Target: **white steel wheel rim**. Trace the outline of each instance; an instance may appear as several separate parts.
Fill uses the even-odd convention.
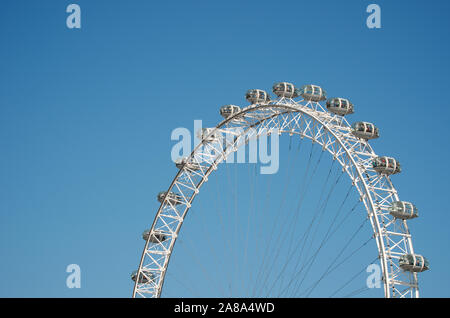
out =
[[[343,117],[331,114],[324,109],[320,103],[302,100],[298,101],[282,97],[266,103],[251,105],[236,113],[220,123],[210,132],[209,137],[217,132],[226,133],[241,127],[242,131],[232,143],[228,143],[220,150],[218,143],[202,141],[192,152],[190,158],[192,162],[201,165],[200,171],[189,171],[185,164],[178,172],[166,192],[174,192],[181,195],[181,204],[175,206],[168,199],[162,202],[153,221],[141,258],[133,290],[133,297],[160,297],[170,258],[183,221],[202,185],[208,181],[208,177],[226,158],[245,143],[245,133],[251,127],[266,128],[269,133],[277,129],[282,133],[296,134],[303,138],[307,138],[329,152],[340,164],[351,180],[365,206],[374,233],[380,261],[385,297],[419,297],[417,273],[404,272],[399,266],[397,261],[402,254],[414,254],[411,236],[409,232],[406,220],[398,219],[390,215],[388,210],[390,203],[401,200],[388,175],[379,174],[372,168],[371,163],[377,156],[367,141],[355,137],[351,132],[351,126]],[[151,233],[162,231],[168,236],[164,242],[154,243],[150,242]],[[139,282],[141,276],[148,278],[147,282]],[[258,129],[257,139],[264,129]],[[216,151],[216,156],[210,155],[211,151]],[[146,276],[146,273],[151,273],[155,277]]]

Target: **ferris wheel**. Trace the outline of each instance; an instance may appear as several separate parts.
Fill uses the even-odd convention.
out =
[[[379,137],[379,130],[373,123],[360,121],[350,124],[344,116],[354,113],[354,105],[346,98],[327,98],[325,90],[316,85],[305,85],[299,88],[285,81],[273,84],[274,99],[265,90],[253,89],[247,91],[246,98],[250,105],[243,107],[227,105],[220,108],[220,114],[225,119],[213,128],[205,128],[200,131],[201,142],[197,145],[190,155],[175,162],[178,171],[167,190],[160,192],[157,197],[160,205],[150,228],[143,233],[145,244],[138,269],[130,275],[134,282],[133,297],[160,297],[176,242],[188,212],[194,205],[194,199],[208,180],[229,157],[254,139],[262,138],[272,134],[283,134],[310,142],[331,155],[332,163],[336,162],[350,182],[350,187],[361,203],[370,227],[371,237],[376,243],[375,255],[381,269],[381,281],[384,297],[419,297],[418,274],[430,268],[427,259],[414,252],[411,234],[407,222],[418,217],[418,210],[412,203],[400,200],[398,193],[391,181],[391,176],[401,172],[400,163],[394,157],[376,155],[368,141]],[[326,232],[325,238],[319,246],[317,253],[313,253],[306,264],[298,267],[306,275],[316,256],[330,236],[330,231]],[[285,289],[295,285],[297,276],[292,274]],[[307,170],[314,170],[308,161]],[[291,254],[298,253],[289,247]],[[264,281],[260,275],[256,280]],[[307,296],[316,285],[312,285]],[[274,277],[278,284],[280,277]],[[224,134],[233,138],[223,138]],[[286,265],[279,270],[284,272]],[[326,275],[333,269],[329,267]],[[326,276],[321,275],[318,282]]]

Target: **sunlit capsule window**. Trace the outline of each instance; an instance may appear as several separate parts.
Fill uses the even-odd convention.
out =
[[[342,98],[332,98],[328,100],[327,101],[326,106],[329,111],[338,115],[343,116],[354,113],[354,109],[353,105],[349,100]]]
[[[388,175],[396,174],[397,173],[401,172],[401,167],[399,162],[393,158],[389,157],[377,157],[372,161],[372,165],[375,171],[376,171],[381,174]]]
[[[140,275],[139,276],[138,283],[142,284],[149,283],[149,282],[154,280],[155,277],[154,274],[148,271],[141,271]],[[138,271],[136,270],[134,271],[133,271],[131,275],[131,279],[134,281],[136,281],[138,273]]]
[[[418,210],[415,205],[409,202],[403,201],[396,201],[392,202],[389,208],[389,213],[393,216],[400,219],[412,219],[418,217]]]
[[[300,94],[300,90],[297,88],[291,83],[283,82],[278,82],[280,83],[275,83],[273,86],[273,91],[278,97],[293,98],[298,97]]]
[[[183,167],[188,170],[191,170],[196,171],[200,170],[200,165],[195,162],[189,158],[187,157],[183,157],[185,158],[179,158],[175,160],[175,164],[178,169],[182,169]]]
[[[196,134],[199,139],[208,142],[212,142],[216,141],[220,139],[221,135],[218,131],[214,132],[215,128],[201,128],[203,129],[199,129]]]
[[[164,201],[165,200],[171,204],[173,205],[177,205],[182,203],[182,197],[178,194],[172,192],[168,192],[163,191],[159,193],[158,192],[157,198],[160,203],[163,203]],[[167,196],[166,195],[167,192]]]
[[[143,232],[142,237],[145,241],[149,240],[152,243],[159,243],[164,242],[167,238],[168,237],[161,232],[154,232],[149,239],[150,231],[148,229]]]
[[[368,140],[370,139],[374,139],[379,137],[379,131],[377,127],[374,124],[366,122],[356,122],[352,124],[352,134],[359,138]]]
[[[233,105],[225,105],[220,108],[220,115],[226,119],[240,112],[241,108],[239,106]]]
[[[326,99],[326,92],[320,86],[314,85],[304,85],[300,90],[300,94],[305,100],[312,101],[316,102],[321,101]]]
[[[256,104],[265,103],[269,101],[270,101],[270,97],[268,93],[266,91],[258,89],[252,89],[247,91],[246,96],[247,101],[248,101],[252,104]]]
[[[421,272],[429,269],[429,264],[428,260],[424,257],[420,255],[416,254],[405,254],[400,256],[399,261],[399,265],[403,270],[413,272]]]

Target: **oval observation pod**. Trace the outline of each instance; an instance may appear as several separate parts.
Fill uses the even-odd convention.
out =
[[[300,94],[305,100],[312,101],[316,102],[321,101],[326,99],[326,92],[320,86],[314,85],[304,85],[300,90]]]
[[[142,238],[146,241],[148,240],[148,238],[151,243],[159,243],[164,242],[167,238],[167,237],[164,233],[159,231],[155,231],[151,236],[150,239],[149,239],[150,231],[149,228],[142,233]]]
[[[343,116],[354,113],[354,107],[352,103],[347,99],[341,98],[330,98],[332,99],[328,99],[326,105],[328,110],[333,113],[338,115]]]
[[[147,283],[154,280],[155,277],[153,273],[148,271],[142,270],[139,276],[138,283],[143,284],[143,283]],[[134,271],[133,271],[131,275],[131,279],[136,282],[138,271],[136,270]]]
[[[188,157],[183,157],[185,158],[180,158],[176,160],[175,159],[175,164],[178,169],[182,169],[184,167],[189,170],[197,171],[200,170],[200,166],[199,164],[194,162]]]
[[[291,83],[283,82],[278,82],[280,83],[275,83],[273,86],[273,93],[279,97],[294,98],[300,96],[300,90],[297,88]]]
[[[233,105],[225,105],[220,108],[220,115],[226,119],[232,116],[241,111],[241,109],[239,106]]]
[[[381,174],[388,175],[392,175],[401,172],[401,168],[400,164],[396,159],[389,157],[377,157],[372,161],[372,165],[375,171],[376,171]]]
[[[216,141],[220,139],[220,133],[218,132],[213,133],[213,130],[214,132],[215,128],[202,128],[197,131],[197,136],[200,140],[208,142],[212,142]]]
[[[429,264],[428,260],[424,257],[420,255],[416,254],[405,254],[399,257],[399,265],[403,270],[413,272],[422,272],[429,269]]]
[[[258,89],[251,89],[246,92],[246,97],[247,101],[253,104],[265,103],[270,101],[270,97],[268,93],[266,91]]]
[[[393,201],[388,209],[390,214],[395,217],[401,219],[405,220],[408,219],[412,219],[418,217],[418,210],[415,205],[409,202],[403,201]]]
[[[182,197],[178,194],[171,192],[161,191],[163,192],[158,193],[157,198],[160,203],[162,203],[166,200],[167,201],[171,204],[173,205],[177,205],[182,203]],[[166,195],[167,193],[167,197]]]
[[[357,137],[363,139],[369,140],[370,139],[374,139],[379,137],[379,130],[374,124],[366,122],[356,122],[352,124],[352,134]]]

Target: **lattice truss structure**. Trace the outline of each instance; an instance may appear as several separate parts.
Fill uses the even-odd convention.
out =
[[[273,133],[297,135],[301,138],[306,138],[320,145],[324,151],[328,151],[352,180],[352,184],[358,192],[363,202],[372,226],[378,249],[378,255],[381,266],[385,297],[419,297],[417,273],[402,270],[398,264],[399,256],[406,254],[414,254],[411,236],[406,221],[392,216],[388,210],[391,203],[399,200],[398,194],[389,177],[374,170],[372,160],[377,157],[367,140],[355,137],[351,132],[351,126],[344,117],[330,113],[318,102],[280,97],[273,100],[248,106],[223,121],[208,133],[192,152],[189,160],[182,165],[169,187],[165,196],[156,214],[141,258],[133,291],[133,297],[160,297],[171,254],[185,217],[203,184],[208,181],[208,177],[226,158],[253,139]],[[154,239],[163,235],[165,240]]]

